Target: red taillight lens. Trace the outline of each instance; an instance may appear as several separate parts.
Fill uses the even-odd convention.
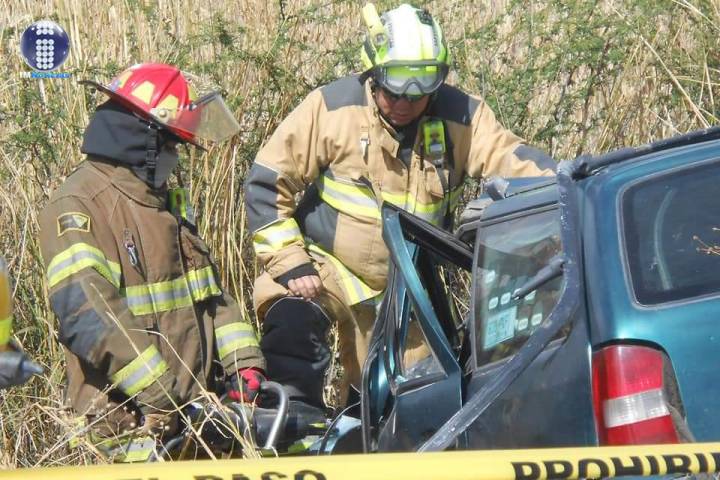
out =
[[[599,439],[602,445],[654,444],[666,443],[678,443],[678,437],[670,413],[664,390],[663,355],[660,351],[647,347],[628,345],[614,345],[602,349],[593,354],[592,370],[593,374],[593,400]]]

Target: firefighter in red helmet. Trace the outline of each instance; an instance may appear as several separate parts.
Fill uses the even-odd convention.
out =
[[[59,321],[59,338],[67,355],[67,399],[97,446],[117,461],[141,461],[151,456],[156,437],[173,432],[177,427],[178,408],[198,397],[203,390],[218,391],[228,384],[230,397],[252,401],[259,389],[265,366],[252,325],[248,323],[234,299],[223,290],[213,257],[196,230],[195,218],[185,189],[168,189],[167,180],[178,162],[177,145],[186,142],[200,147],[204,142],[221,142],[238,131],[239,126],[217,92],[201,93],[195,78],[172,66],[160,64],[138,64],[124,71],[108,85],[85,81],[110,97],[96,109],[85,131],[81,151],[88,156],[52,196],[40,215],[42,253],[44,258],[51,306]]]

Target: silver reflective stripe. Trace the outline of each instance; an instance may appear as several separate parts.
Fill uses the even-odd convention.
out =
[[[120,265],[114,262],[109,262],[100,250],[86,243],[81,242],[72,245],[55,256],[50,262],[48,266],[47,273],[48,284],[51,288],[70,276],[77,273],[86,268],[92,268],[114,285],[119,288],[120,278]]]
[[[189,280],[190,287],[193,298],[197,300],[200,299],[198,297],[202,296],[201,291],[205,289],[210,287],[217,286],[213,275],[208,276],[203,276],[191,277],[187,280]]]
[[[157,313],[183,307],[189,306],[192,304],[190,291],[183,285],[175,290],[161,291],[153,291],[145,286],[139,286],[129,287],[126,290],[128,306],[132,312],[139,315],[155,312]],[[144,293],[134,293],[141,288],[147,291]]]
[[[79,251],[72,252],[71,256],[64,260],[51,266],[47,273],[48,278],[52,278],[60,272],[68,267],[85,259],[90,259],[102,264],[106,264],[106,258],[93,252],[86,250],[81,250]]]
[[[281,220],[266,226],[254,233],[253,240],[253,244],[257,253],[270,253],[278,251],[295,242],[302,242],[302,237],[299,228],[295,219],[291,218]]]
[[[322,256],[328,260],[335,267],[337,280],[344,292],[349,305],[355,305],[380,294],[384,291],[378,290],[374,290],[368,286],[348,269],[344,266],[340,260],[324,250],[316,244],[311,243],[309,239],[305,239],[310,251]]]
[[[111,376],[110,380],[114,383],[124,392],[130,396],[137,394],[159,378],[168,368],[160,353],[154,345],[147,348],[136,358]]]
[[[154,356],[147,360],[147,364],[143,363],[137,370],[119,384],[117,385],[121,390],[126,391],[130,390],[135,385],[148,375],[153,375],[153,371],[160,366],[163,361],[161,357],[159,356]]]
[[[359,206],[377,209],[378,207],[377,202],[371,197],[365,193],[365,190],[360,187],[352,185],[342,185],[347,188],[340,189],[337,181],[329,179],[328,177],[323,177],[321,184],[322,193],[330,196],[338,201],[345,202],[351,207],[354,205]],[[355,189],[357,192],[350,192],[349,189]]]
[[[380,218],[380,213],[378,204],[374,197],[373,192],[365,185],[340,181],[332,178],[327,171],[319,180],[317,184],[320,196],[324,201],[336,209],[346,214],[353,216],[357,216],[368,217],[376,219]]]
[[[250,324],[242,322],[235,322],[219,327],[215,330],[215,334],[218,351],[218,355],[221,360],[233,352],[240,349],[250,347],[255,347],[259,348],[259,344],[253,328]]]

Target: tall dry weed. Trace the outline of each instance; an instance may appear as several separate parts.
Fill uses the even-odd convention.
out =
[[[57,342],[55,321],[50,313],[37,240],[37,213],[53,191],[82,159],[79,150],[83,129],[101,97],[75,84],[77,79],[94,78],[104,82],[131,63],[150,61],[172,62],[221,86],[243,129],[236,138],[205,153],[191,152],[183,159],[182,176],[201,215],[200,229],[215,253],[226,285],[252,319],[250,288],[256,269],[246,231],[242,201],[242,182],[256,152],[284,116],[313,88],[356,69],[361,36],[360,1],[158,0],[126,0],[122,2],[97,2],[89,0],[0,0],[0,199],[0,252],[9,262],[15,281],[16,339],[45,366],[46,374],[21,387],[0,393],[0,465],[8,467],[79,464],[94,461],[91,452],[66,448],[71,429],[63,422],[63,356]],[[719,61],[717,44],[720,3],[716,0],[615,1],[549,0],[530,2],[516,0],[416,2],[429,8],[444,26],[457,67],[450,81],[485,97],[504,124],[559,159],[641,143],[716,123]],[[24,28],[41,17],[53,19],[65,27],[72,40],[71,57],[61,69],[72,74],[71,80],[32,80],[19,77],[27,69],[19,55],[18,40]],[[397,3],[382,0],[377,5],[381,10]]]

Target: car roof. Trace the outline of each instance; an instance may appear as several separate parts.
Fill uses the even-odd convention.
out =
[[[482,221],[486,221],[499,217],[523,211],[528,209],[557,203],[558,199],[558,193],[557,184],[555,178],[539,177],[526,178],[508,179],[510,185],[506,193],[506,197],[500,200],[493,202],[486,207],[482,215]]]

